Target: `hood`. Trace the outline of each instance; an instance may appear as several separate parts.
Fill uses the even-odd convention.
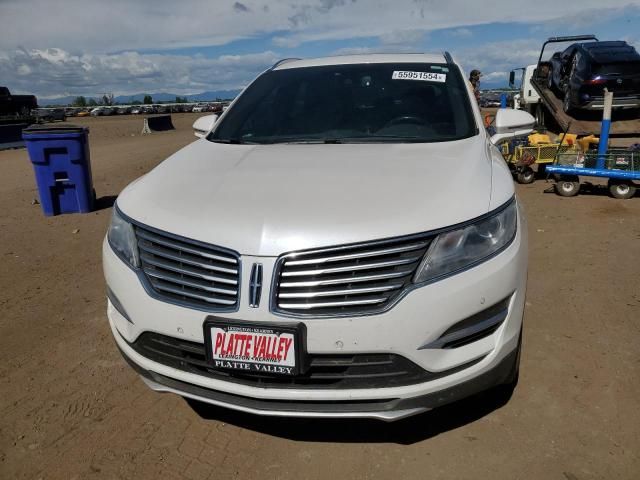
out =
[[[235,250],[243,255],[276,256],[289,251],[380,239],[427,231],[469,220],[488,211],[491,197],[492,169],[484,137],[479,135],[465,140],[428,144],[328,144],[232,145],[212,143],[205,139],[194,142],[172,156],[149,173],[126,188],[117,201],[122,212],[137,221],[168,232]]]

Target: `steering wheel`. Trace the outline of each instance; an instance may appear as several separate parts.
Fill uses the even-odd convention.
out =
[[[406,123],[412,123],[416,124],[425,125],[426,123],[424,119],[416,116],[406,115],[402,115],[404,116],[399,116],[391,120],[385,124],[383,128],[386,128],[394,125]]]

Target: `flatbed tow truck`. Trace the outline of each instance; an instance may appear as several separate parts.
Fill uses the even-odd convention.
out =
[[[514,86],[516,70],[522,70],[522,79],[519,93],[516,99],[517,103],[516,107],[526,110],[536,118],[538,130],[546,130],[555,122],[558,132],[564,132],[568,131],[579,136],[597,135],[600,131],[602,115],[601,111],[591,112],[581,112],[573,116],[563,111],[562,102],[547,86],[547,76],[549,72],[549,61],[543,61],[544,49],[550,43],[592,41],[599,40],[593,35],[572,36],[552,37],[543,43],[537,64],[517,69],[511,72],[509,80],[512,87]],[[622,137],[640,137],[640,114],[638,110],[621,110],[615,109],[611,120],[610,138],[615,139]]]

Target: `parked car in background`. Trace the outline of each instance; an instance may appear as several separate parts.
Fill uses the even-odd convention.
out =
[[[527,277],[527,224],[509,170],[496,144],[531,132],[534,118],[526,112],[500,108],[495,116],[496,135],[489,137],[471,90],[457,63],[448,55],[411,54],[359,55],[279,62],[251,83],[218,123],[216,114],[196,119],[193,130],[201,137],[120,192],[103,246],[103,267],[107,286],[109,326],[120,351],[151,388],[246,412],[275,416],[401,419],[496,386],[508,397],[518,380]]]
[[[66,121],[65,109],[63,108],[41,108],[36,110],[36,116],[39,122]]]
[[[81,110],[83,111],[79,111],[76,116],[81,117],[85,117],[90,115],[90,112],[85,110]]]
[[[132,108],[127,106],[121,106],[123,107],[118,107],[116,113],[119,114],[130,114],[132,110]]]
[[[197,113],[205,112],[207,107],[205,104],[197,104],[192,108],[192,112]]]
[[[90,111],[90,115],[93,116],[100,116],[104,115],[104,113],[105,107],[100,106],[94,108]]]
[[[575,109],[602,109],[604,104],[604,87],[614,93],[613,108],[640,108],[640,55],[634,48],[623,41],[591,41],[593,42],[574,43],[563,51],[554,53],[551,57],[548,78],[548,87],[563,99],[563,110],[568,113]]]
[[[137,115],[143,113],[143,107],[139,106],[134,106],[131,111],[131,114],[133,114]]]
[[[142,113],[145,114],[152,114],[157,113],[155,107],[151,105],[146,105],[142,107]]]
[[[77,115],[79,109],[70,107],[69,108],[65,108],[65,116],[68,117],[73,117]]]

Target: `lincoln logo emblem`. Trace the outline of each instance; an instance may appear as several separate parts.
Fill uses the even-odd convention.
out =
[[[259,306],[261,294],[262,286],[262,264],[254,263],[252,267],[249,285],[249,306],[252,308],[256,308]]]

